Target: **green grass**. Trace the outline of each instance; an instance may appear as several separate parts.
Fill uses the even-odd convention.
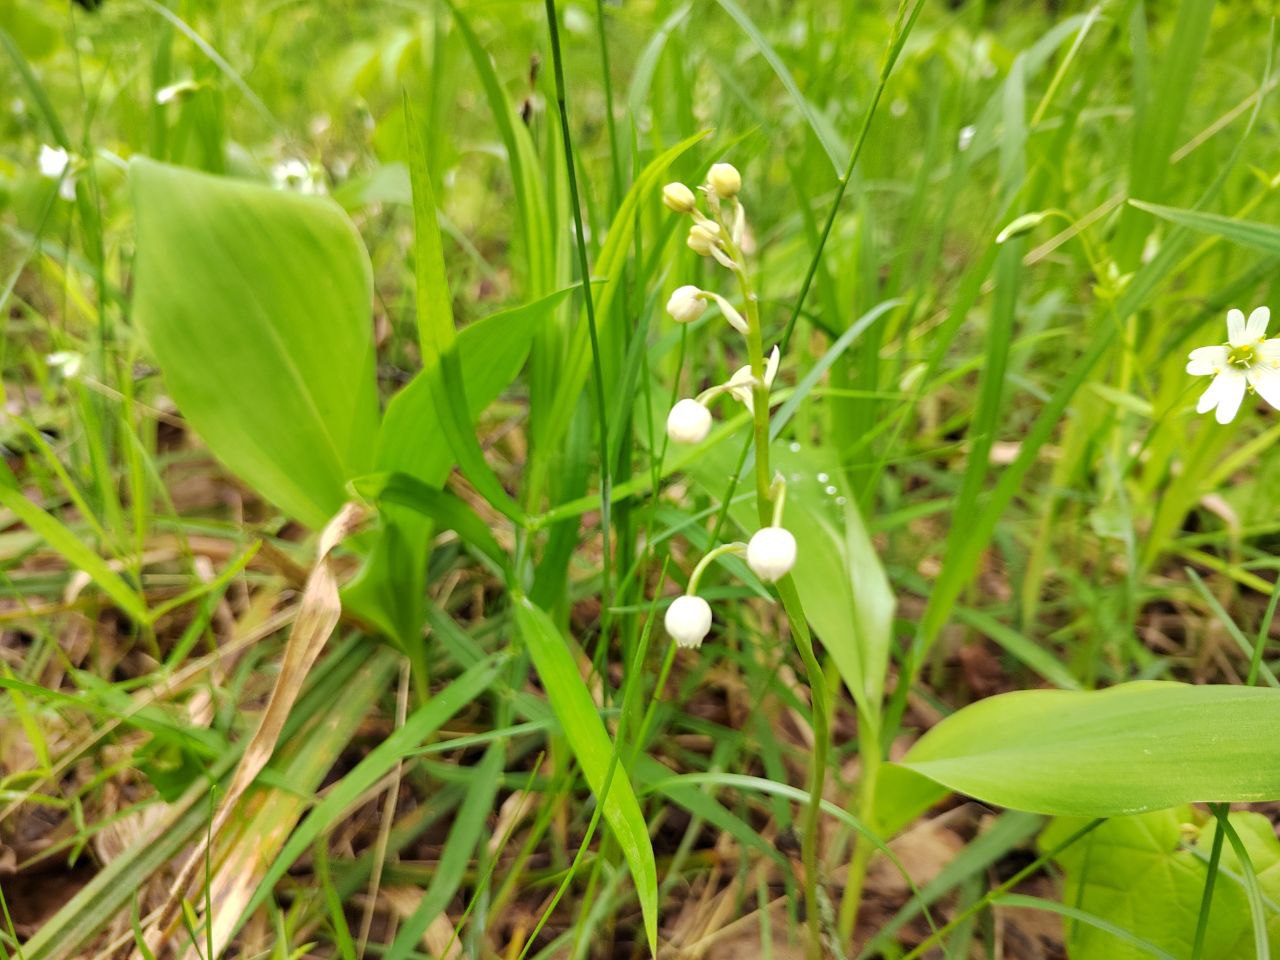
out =
[[[1188,350],[1222,342],[1226,310],[1280,304],[1273,26],[1259,3],[1066,4],[732,0],[619,4],[458,0],[364,4],[106,0],[95,10],[43,0],[0,4],[0,716],[0,958],[89,958],[151,938],[145,950],[266,957],[1019,956],[1018,916],[1056,914],[1072,956],[1264,956],[1280,933],[1275,847],[1241,813],[1197,805],[1162,855],[1196,895],[1181,916],[1126,917],[1087,880],[1090,818],[1174,803],[1280,798],[1267,732],[1276,684],[1278,414],[1252,394],[1229,426],[1193,411],[1206,382],[1183,372]],[[698,585],[716,620],[701,649],[677,652],[660,624],[702,556],[773,517],[775,469],[787,483],[781,521],[801,542],[793,577],[766,584],[731,550],[708,565]],[[1007,690],[1075,691],[1049,703],[1093,704],[1091,691],[1142,679],[1212,684],[1177,721],[1094,718],[1087,706],[1021,742],[1008,701],[962,709]],[[665,182],[701,183],[718,160],[742,171],[743,281],[684,244],[689,224],[660,203]],[[694,448],[667,443],[667,410],[764,358],[776,343],[784,356],[767,417],[718,398],[710,437]],[[353,499],[365,520],[333,553],[344,618],[325,630],[318,533]],[[980,801],[1013,805],[992,820],[894,760],[941,722],[929,760]],[[683,283],[725,295],[748,319],[744,342],[715,307],[680,327],[663,307]],[[36,164],[43,144],[70,152],[71,199]],[[1217,737],[1257,761],[1209,785]],[[241,798],[233,771],[265,746],[274,756]],[[1251,685],[1249,723],[1221,709],[1227,685]],[[1045,812],[1078,814],[1045,832],[1080,847],[1034,846]],[[253,739],[273,689],[289,716]],[[1089,764],[1108,759],[1143,773],[1120,784]],[[1057,735],[1083,716],[1098,721],[1084,745]],[[300,161],[298,182],[276,184],[285,161]],[[192,889],[171,890],[189,851]]]

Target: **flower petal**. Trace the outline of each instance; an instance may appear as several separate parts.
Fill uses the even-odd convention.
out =
[[[780,349],[775,345],[767,361],[764,377],[765,386],[770,387],[777,373],[780,361]]]
[[[1220,371],[1227,363],[1228,351],[1226,347],[1219,345],[1198,348],[1190,352],[1186,370],[1188,374],[1199,376],[1212,375]]]
[[[1219,402],[1221,390],[1226,380],[1237,371],[1231,370],[1217,374],[1200,396],[1196,406],[1197,413],[1203,414],[1215,408]]]
[[[1243,311],[1233,308],[1228,311],[1227,322],[1229,343],[1233,346],[1239,346],[1246,342],[1245,333],[1246,322]]]
[[[1269,322],[1270,312],[1268,307],[1263,306],[1257,308],[1250,313],[1246,326],[1246,336],[1250,339],[1260,340],[1265,336],[1267,327]]]
[[[1230,423],[1236,416],[1246,392],[1247,380],[1245,376],[1237,371],[1229,371],[1218,375],[1214,383],[1221,383],[1218,392],[1218,398],[1215,417],[1218,423],[1224,425]]]
[[[1280,369],[1255,365],[1247,373],[1248,381],[1265,401],[1274,408],[1280,409]]]
[[[1258,362],[1274,367],[1280,367],[1280,339],[1264,339],[1257,347]]]

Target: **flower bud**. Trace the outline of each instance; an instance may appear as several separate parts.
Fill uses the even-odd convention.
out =
[[[784,576],[792,569],[796,558],[797,548],[794,536],[784,528],[776,526],[768,526],[757,531],[748,542],[747,551],[747,562],[752,571],[765,582],[772,583]]]
[[[684,184],[679,182],[672,182],[663,187],[663,202],[671,210],[678,213],[691,213],[696,205],[696,199],[692,190]]]
[[[701,296],[702,291],[694,285],[685,285],[676,289],[668,300],[666,308],[668,313],[678,323],[689,323],[698,319],[706,309],[707,303]]]
[[[696,444],[705,439],[711,429],[712,419],[709,409],[696,399],[687,398],[681,400],[674,405],[667,418],[667,435],[674,442],[684,444]]]
[[[664,620],[666,630],[679,647],[693,649],[700,647],[712,624],[712,614],[709,604],[697,595],[683,595],[675,600],[668,608]]]
[[[715,163],[709,170],[707,180],[708,185],[720,198],[725,199],[735,197],[741,189],[742,183],[740,172],[730,163]]]
[[[693,225],[690,229],[687,241],[689,248],[700,255],[705,256],[711,255],[714,246],[718,239],[716,234],[708,227],[699,223]]]

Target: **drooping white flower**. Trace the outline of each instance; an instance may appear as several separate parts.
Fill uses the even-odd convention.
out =
[[[749,411],[753,411],[753,387],[754,379],[749,364],[738,369],[725,384],[732,395],[746,406]],[[767,390],[772,384],[777,372],[780,360],[780,352],[776,345],[767,360],[764,378],[764,384]]]
[[[706,300],[702,298],[702,292],[696,285],[685,285],[676,289],[668,300],[666,308],[668,313],[677,323],[690,323],[701,317],[707,306]]]
[[[720,198],[725,199],[735,197],[741,189],[742,181],[739,171],[730,163],[713,163],[708,173],[707,184]]]
[[[751,538],[747,547],[747,562],[752,571],[765,582],[772,583],[789,573],[796,561],[797,545],[794,536],[785,528],[778,526],[770,526],[759,529]]]
[[[1217,423],[1226,424],[1234,419],[1247,392],[1254,391],[1273,407],[1280,409],[1280,341],[1267,339],[1265,335],[1269,319],[1269,308],[1259,306],[1246,319],[1242,311],[1234,308],[1227,313],[1228,339],[1225,344],[1198,348],[1190,353],[1185,372],[1198,376],[1212,376],[1213,380],[1201,396],[1197,405],[1197,413],[1206,413],[1213,409]]]
[[[683,595],[675,600],[668,608],[664,618],[665,629],[679,647],[689,649],[699,648],[710,630],[712,622],[712,613],[709,604],[697,595]]]
[[[712,418],[710,412],[704,404],[695,399],[687,398],[679,401],[674,405],[669,413],[666,426],[668,436],[673,442],[690,445],[699,443],[707,437],[712,424]]]
[[[670,209],[678,213],[689,213],[693,211],[696,205],[696,199],[692,190],[685,184],[678,182],[672,182],[663,187],[663,202]]]

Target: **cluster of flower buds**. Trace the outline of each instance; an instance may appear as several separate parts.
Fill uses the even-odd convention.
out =
[[[730,395],[755,416],[754,397],[758,386],[767,394],[776,376],[781,356],[777,346],[763,359],[754,298],[741,249],[746,230],[745,211],[739,197],[743,182],[738,170],[727,162],[712,165],[700,190],[711,216],[700,210],[697,194],[684,183],[668,183],[663,190],[663,203],[671,210],[692,219],[686,244],[699,255],[713,259],[736,276],[746,303],[746,317],[723,296],[693,285],[681,285],[670,296],[665,310],[677,323],[690,323],[700,319],[713,301],[728,324],[755,346],[757,357],[763,360],[763,375],[757,379],[750,363],[736,370],[728,380],[693,397],[680,399],[669,412],[666,426],[669,440],[682,444],[698,444],[708,436],[712,425],[709,403],[721,395]],[[685,594],[672,602],[665,615],[665,628],[679,647],[698,648],[710,630],[713,616],[709,604],[695,592],[702,573],[713,560],[727,553],[744,554],[749,568],[762,580],[770,584],[784,577],[794,565],[797,549],[794,536],[780,524],[785,495],[784,480],[780,476],[773,482],[773,523],[757,531],[747,543],[723,544],[706,554],[692,572]]]

